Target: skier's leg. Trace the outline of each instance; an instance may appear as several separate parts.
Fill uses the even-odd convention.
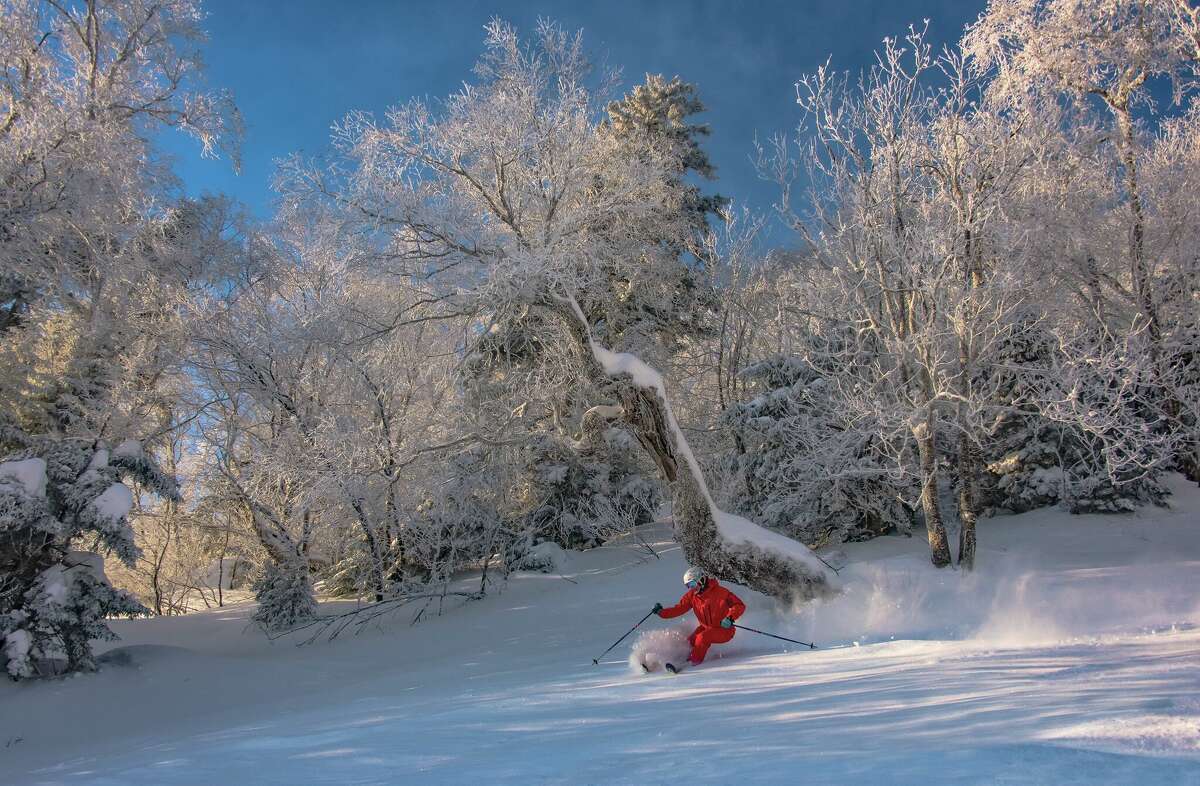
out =
[[[710,646],[715,643],[726,643],[733,638],[734,630],[714,627],[708,628],[702,627],[695,632],[692,652],[688,659],[695,664],[701,663],[704,659]]]
[[[704,660],[711,643],[709,636],[712,629],[702,627],[697,629],[691,638],[692,645],[692,649],[688,659],[692,664],[700,664]]]

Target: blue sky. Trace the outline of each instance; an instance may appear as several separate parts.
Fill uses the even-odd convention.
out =
[[[351,109],[379,112],[415,97],[442,97],[461,86],[482,48],[483,24],[496,15],[528,32],[543,15],[584,33],[585,44],[595,59],[621,68],[627,87],[640,82],[647,72],[677,75],[696,84],[709,111],[701,118],[713,127],[707,147],[719,171],[715,189],[755,209],[769,209],[776,189],[759,180],[749,160],[756,132],[763,139],[795,125],[794,81],[832,56],[835,67],[856,71],[869,64],[878,41],[928,17],[935,41],[952,41],[983,9],[985,0],[798,0],[779,2],[609,0],[605,2],[508,2],[380,0],[208,0],[208,83],[232,90],[247,124],[242,175],[234,175],[228,161],[201,160],[195,144],[175,133],[161,140],[190,194],[224,192],[242,201],[263,218],[272,213],[270,183],[275,159],[296,152],[316,154],[327,149],[330,126]]]

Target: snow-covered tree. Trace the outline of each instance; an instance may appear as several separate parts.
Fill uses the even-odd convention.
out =
[[[206,277],[212,260],[204,254],[202,226],[216,201],[172,203],[165,197],[172,180],[153,155],[153,135],[171,127],[197,137],[207,154],[220,149],[236,155],[238,119],[226,95],[202,89],[198,54],[200,8],[187,0],[65,3],[7,0],[0,16],[0,360],[7,371],[0,379],[0,404],[8,421],[2,446],[7,462],[45,462],[44,492],[32,493],[20,484],[6,483],[7,516],[0,568],[10,673],[24,677],[61,658],[71,670],[91,666],[88,638],[108,635],[104,615],[142,610],[131,598],[110,588],[98,557],[71,557],[75,547],[100,549],[128,564],[137,554],[126,519],[132,492],[121,481],[136,480],[146,487],[135,489],[174,498],[173,482],[160,472],[151,454],[158,449],[155,414],[176,391],[180,305],[195,280]]]
[[[156,130],[172,126],[198,138],[207,154],[222,149],[236,155],[239,119],[227,95],[200,89],[200,61],[194,45],[201,40],[199,6],[191,0],[139,0],[60,3],[41,0],[5,0],[0,33],[0,246],[5,265],[0,278],[0,330],[6,333],[52,314],[84,309],[122,287],[125,239],[139,228],[138,218],[150,214],[156,189],[169,179],[151,163],[150,138]]]
[[[130,595],[112,587],[105,576],[100,554],[72,550],[76,544],[102,549],[129,565],[139,556],[127,518],[135,498],[128,481],[136,482],[142,490],[173,499],[177,493],[174,480],[162,474],[136,441],[126,441],[112,450],[102,442],[74,439],[30,436],[11,426],[5,429],[5,447],[17,450],[0,463],[0,634],[7,673],[14,679],[94,668],[90,640],[116,638],[104,621],[114,615],[146,613],[146,609]]]
[[[827,587],[826,571],[803,546],[718,510],[712,501],[700,469],[670,410],[661,376],[633,355],[613,353],[598,342],[589,316],[609,301],[609,282],[670,280],[695,229],[679,207],[687,191],[679,189],[679,146],[644,138],[631,156],[629,142],[601,128],[603,100],[588,89],[581,40],[548,23],[541,25],[533,45],[523,44],[510,26],[497,22],[488,26],[487,52],[476,67],[477,80],[435,108],[417,101],[389,112],[383,124],[362,113],[349,115],[335,137],[348,166],[333,172],[297,165],[288,197],[323,196],[346,208],[346,218],[378,240],[378,252],[399,274],[431,280],[446,308],[480,315],[480,329],[488,330],[490,314],[534,312],[562,327],[582,357],[585,377],[603,391],[602,413],[617,416],[649,452],[674,493],[677,535],[688,559],[726,577],[782,598],[811,597]]]
[[[1111,388],[1103,377],[1112,373],[1112,368],[1086,371],[1091,342],[1063,346],[1048,324],[1030,311],[1022,317],[1031,323],[1002,344],[994,371],[998,399],[1006,404],[992,424],[980,455],[988,470],[981,496],[985,507],[1018,512],[1059,504],[1074,512],[1120,512],[1132,510],[1137,503],[1161,503],[1165,491],[1147,470],[1154,452],[1146,442],[1147,435],[1119,388]],[[1112,423],[1137,424],[1136,433],[1113,428]],[[1077,406],[1088,406],[1094,414],[1081,420]]]
[[[798,355],[775,356],[749,366],[741,374],[747,386],[747,399],[730,405],[724,419],[743,448],[730,458],[730,497],[739,510],[808,544],[826,544],[867,539],[889,532],[909,533],[913,522],[913,509],[903,501],[915,497],[912,479],[893,458],[894,451],[879,444],[879,429],[843,407],[834,381]]]
[[[522,306],[515,311],[493,310],[490,327],[472,343],[462,374],[474,406],[494,407],[501,400],[520,417],[495,416],[493,439],[515,439],[523,428],[529,440],[515,460],[527,470],[514,492],[526,503],[526,523],[544,522],[553,529],[533,536],[562,540],[561,523],[575,521],[588,534],[577,542],[595,542],[595,537],[620,525],[648,521],[659,498],[648,462],[631,460],[624,439],[579,440],[583,415],[600,392],[584,372],[582,351],[570,334],[541,310]],[[676,259],[672,265],[667,255],[654,266],[606,268],[607,281],[597,281],[587,316],[604,345],[634,352],[661,367],[667,365],[683,344],[702,333],[715,302],[709,267],[689,254],[689,244],[665,234],[662,242],[672,244]],[[714,177],[715,170],[699,142],[709,129],[689,120],[704,109],[692,84],[649,75],[623,99],[609,103],[598,132],[608,135],[626,157],[642,156],[647,148],[667,148],[677,165],[664,189],[663,210],[679,211],[679,222],[691,227],[691,237],[700,238],[707,230],[707,216],[721,207],[721,197],[706,196],[687,176]],[[494,451],[489,454],[506,463],[515,459],[508,452]]]
[[[1196,439],[1186,417],[1186,406],[1169,380],[1180,362],[1177,350],[1184,345],[1171,334],[1182,313],[1184,324],[1192,324],[1196,283],[1194,249],[1185,250],[1180,260],[1172,250],[1183,224],[1168,200],[1156,200],[1154,181],[1146,172],[1157,155],[1188,145],[1178,126],[1194,128],[1195,108],[1182,119],[1161,125],[1154,98],[1155,82],[1168,81],[1175,105],[1194,104],[1197,86],[1196,9],[1185,0],[992,0],[985,14],[969,28],[962,47],[984,67],[995,69],[989,93],[1013,104],[1053,104],[1063,97],[1074,103],[1080,116],[1102,127],[1092,142],[1102,154],[1111,148],[1112,158],[1099,158],[1102,173],[1115,165],[1120,177],[1094,198],[1091,218],[1111,246],[1088,258],[1081,274],[1091,279],[1094,294],[1109,312],[1100,332],[1116,335],[1118,345],[1135,336],[1150,360],[1143,381],[1153,389],[1137,389],[1138,400],[1122,408],[1127,412],[1143,411],[1141,419],[1158,433],[1168,435],[1159,454],[1200,481],[1192,449]],[[1116,376],[1104,383],[1135,390],[1129,378],[1137,369],[1108,366]],[[1101,334],[1084,354],[1114,359],[1113,348]],[[1178,177],[1174,166],[1158,173],[1170,182]],[[1180,173],[1188,166],[1175,158]],[[1104,114],[1092,110],[1098,102]],[[1086,407],[1077,414],[1086,419]]]
[[[422,311],[425,294],[416,287],[383,287],[376,259],[359,253],[320,212],[284,209],[279,236],[271,244],[255,241],[242,249],[247,276],[198,303],[189,367],[209,401],[199,422],[209,471],[206,497],[230,519],[245,521],[260,550],[256,557],[265,575],[257,586],[265,625],[291,624],[313,606],[313,573],[330,577],[329,589],[383,599],[392,593],[407,560],[402,532],[424,493],[428,464],[436,464],[439,442],[455,443],[443,412],[454,405],[450,372],[457,334]]]
[[[903,468],[915,451],[921,503],[934,565],[949,565],[951,557],[940,501],[943,456],[952,435],[956,442],[960,529],[959,562],[967,568],[973,564],[980,467],[975,457],[993,406],[987,365],[999,342],[1015,327],[1009,313],[1022,296],[1019,282],[997,264],[997,216],[1025,161],[1018,118],[995,113],[980,100],[977,78],[967,63],[951,52],[935,59],[922,31],[912,30],[904,41],[886,39],[874,67],[855,83],[825,67],[797,83],[798,100],[805,114],[796,158],[780,144],[767,167],[784,183],[783,206],[807,243],[791,295],[808,331],[824,337],[821,343],[808,342],[803,351],[822,355],[810,362],[827,374],[851,418],[878,428],[877,446],[891,446]],[[803,168],[814,192],[806,208],[797,206],[790,184]]]

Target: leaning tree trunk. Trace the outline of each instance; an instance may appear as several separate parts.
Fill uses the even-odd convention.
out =
[[[665,398],[660,378],[648,380],[644,371],[652,371],[632,355],[615,355],[594,343],[587,322],[577,304],[570,300],[570,311],[557,310],[580,343],[590,376],[609,380],[621,404],[621,416],[655,462],[671,490],[673,502],[674,535],[689,563],[699,566],[719,578],[741,584],[789,605],[833,593],[833,582],[816,557],[802,544],[743,520],[737,520],[760,533],[754,540],[732,541],[723,534],[716,517],[729,517],[715,506],[699,468]],[[623,361],[615,366],[604,359]],[[779,548],[763,545],[774,541]]]

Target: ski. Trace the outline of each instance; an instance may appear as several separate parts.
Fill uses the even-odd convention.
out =
[[[678,667],[673,664],[668,662],[664,664],[666,670],[673,674],[677,674],[681,672],[683,668],[682,666]]]

